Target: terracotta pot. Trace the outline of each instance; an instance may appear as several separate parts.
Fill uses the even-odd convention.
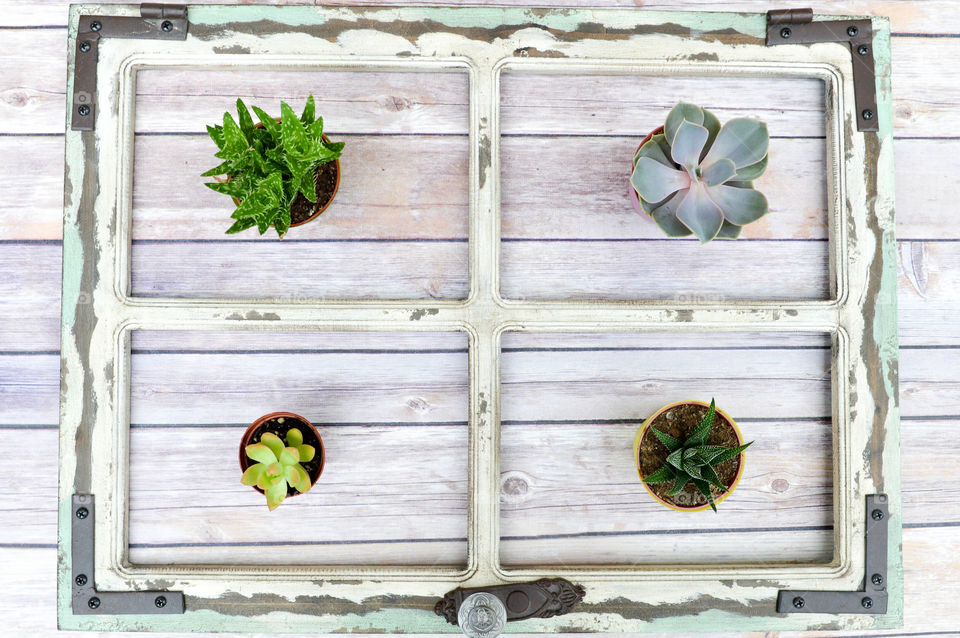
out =
[[[636,211],[641,214],[650,218],[650,216],[642,209],[637,191],[628,179],[629,196],[631,203]],[[662,125],[647,135],[638,147],[634,155],[636,156],[636,152],[654,136],[664,131],[664,127]],[[632,175],[633,163],[631,160],[631,173]]]
[[[322,440],[318,431],[308,420],[301,416],[290,412],[274,412],[261,417],[249,425],[240,441],[239,452],[239,459],[241,472],[245,472],[255,462],[246,455],[245,450],[248,445],[259,442],[261,434],[267,430],[264,426],[271,420],[283,418],[285,422],[279,426],[281,430],[286,426],[286,430],[296,427],[301,430],[305,444],[313,445],[316,451],[314,461],[306,463],[301,463],[310,475],[311,485],[315,485],[323,471],[325,460],[325,452]],[[287,498],[301,494],[296,489],[288,485]],[[253,489],[263,494],[263,490],[253,485]],[[313,465],[317,466],[311,471],[305,466]],[[286,423],[287,418],[293,423]],[[315,442],[309,439],[315,438]]]
[[[642,485],[653,498],[664,506],[674,510],[687,512],[700,511],[711,508],[708,503],[691,506],[684,506],[666,501],[657,495],[643,479],[644,478],[640,456],[641,447],[651,425],[657,417],[666,411],[679,405],[690,404],[709,407],[709,404],[699,401],[679,401],[666,405],[658,410],[639,427],[634,440],[634,458]],[[737,469],[725,492],[713,500],[717,505],[730,495],[736,487],[742,475],[744,467],[744,453],[742,452],[736,457]],[[734,420],[727,414],[720,409],[716,409],[716,418],[721,418],[730,425],[736,435],[738,446],[743,444],[743,436]]]
[[[332,162],[335,168],[336,176],[334,187],[332,192],[326,202],[322,202],[311,203],[302,194],[298,192],[291,207],[295,204],[311,204],[315,206],[314,212],[307,218],[299,222],[291,223],[291,228],[303,225],[313,220],[322,214],[330,205],[333,201],[338,191],[341,177],[340,163],[337,159]],[[317,167],[314,172],[316,178],[317,172],[321,170],[327,163]],[[233,199],[235,205],[239,206],[242,201],[235,197]],[[329,138],[325,135],[321,136],[325,142],[330,142]],[[254,128],[263,128],[263,123],[258,123]],[[230,180],[232,176],[228,175],[226,181]],[[276,118],[279,123],[280,118]]]

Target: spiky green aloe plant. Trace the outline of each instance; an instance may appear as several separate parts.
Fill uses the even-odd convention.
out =
[[[229,175],[228,181],[207,183],[212,190],[231,196],[240,202],[232,216],[236,221],[226,232],[235,233],[256,226],[262,236],[272,225],[282,239],[291,224],[290,206],[299,191],[309,202],[316,202],[317,198],[314,172],[319,165],[340,158],[344,142],[331,143],[323,139],[323,119],[315,117],[315,103],[312,94],[308,99],[302,115],[298,118],[290,106],[281,101],[281,122],[277,121],[258,107],[252,107],[262,126],[256,127],[246,106],[241,99],[237,99],[239,125],[228,112],[224,113],[222,125],[207,126],[208,133],[220,150],[214,156],[225,161],[202,176]]]
[[[288,485],[301,493],[309,491],[312,486],[310,475],[299,463],[312,461],[316,452],[314,447],[303,443],[303,436],[299,429],[292,428],[286,433],[285,442],[273,433],[266,432],[262,435],[259,443],[248,445],[245,449],[246,456],[258,463],[249,466],[242,476],[241,481],[244,485],[256,486],[263,490],[266,496],[268,506],[271,511],[277,508],[287,496]]]
[[[722,126],[714,114],[698,106],[680,102],[669,112],[663,131],[644,143],[635,156],[631,182],[638,196],[642,208],[668,236],[686,236],[693,233],[704,243],[716,238],[734,239],[739,236],[742,226],[757,220],[768,212],[768,203],[764,195],[753,188],[752,182],[764,172],[767,166],[769,137],[766,123],[752,118],[734,118]]]
[[[752,441],[736,447],[729,447],[717,445],[706,445],[714,422],[716,409],[712,399],[708,411],[696,428],[682,441],[652,427],[649,429],[669,452],[665,465],[642,479],[649,484],[673,482],[669,495],[674,496],[684,489],[688,483],[693,483],[696,488],[707,500],[713,511],[718,511],[710,487],[714,486],[723,493],[728,489],[720,480],[714,468],[725,461],[735,458],[751,445]]]

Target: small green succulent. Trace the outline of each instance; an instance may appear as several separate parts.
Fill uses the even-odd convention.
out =
[[[248,467],[240,481],[245,485],[258,487],[264,491],[270,511],[277,508],[287,496],[289,486],[304,494],[312,488],[311,476],[299,463],[311,461],[315,455],[315,447],[303,443],[303,436],[299,429],[292,428],[285,434],[286,443],[273,433],[265,432],[258,443],[246,446],[245,450],[247,457],[258,462]]]
[[[344,142],[331,143],[323,138],[323,119],[315,117],[315,103],[312,94],[308,99],[302,115],[298,118],[290,106],[281,101],[281,118],[279,122],[257,107],[252,107],[262,126],[256,127],[246,106],[241,99],[237,99],[239,125],[228,112],[224,113],[222,125],[207,126],[207,131],[219,149],[215,156],[223,160],[221,164],[202,174],[206,176],[228,175],[230,179],[205,184],[211,189],[240,201],[231,217],[237,221],[225,232],[234,233],[256,226],[262,236],[272,225],[282,239],[291,224],[290,206],[299,192],[310,202],[316,202],[317,198],[314,172],[318,166],[340,158]]]
[[[716,412],[715,401],[711,400],[708,412],[694,430],[682,441],[651,427],[651,431],[669,452],[665,465],[642,479],[649,484],[673,482],[673,486],[669,493],[670,497],[678,494],[690,481],[707,500],[714,512],[718,511],[709,486],[715,486],[722,492],[726,492],[728,488],[720,480],[714,468],[725,461],[735,458],[751,445],[752,441],[736,447],[706,444],[712,428]]]
[[[680,102],[669,113],[662,133],[652,136],[636,153],[631,181],[642,208],[668,236],[677,237],[695,234],[703,244],[715,238],[734,239],[739,236],[742,226],[757,220],[768,212],[768,203],[764,195],[753,188],[752,181],[761,176],[767,167],[769,136],[765,122],[750,118],[733,118],[722,126],[714,114],[696,105]]]

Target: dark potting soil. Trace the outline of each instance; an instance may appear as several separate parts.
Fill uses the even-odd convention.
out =
[[[310,476],[312,482],[317,478],[322,464],[322,452],[320,443],[311,427],[299,420],[288,417],[278,417],[267,421],[256,428],[251,436],[250,444],[259,443],[263,434],[270,431],[284,441],[288,431],[294,428],[299,429],[303,436],[303,442],[314,447],[316,452],[312,461],[299,463]],[[292,496],[299,493],[295,488],[288,485],[287,495]],[[244,469],[254,462],[245,456],[247,464]]]
[[[314,173],[315,178],[317,202],[310,202],[302,193],[298,192],[290,207],[291,213],[291,226],[307,220],[326,205],[334,195],[337,182],[337,164],[334,160],[318,166]]]
[[[694,404],[681,404],[666,411],[657,416],[644,433],[639,449],[640,465],[643,476],[648,476],[665,464],[669,451],[649,430],[653,427],[682,441],[693,431],[708,412],[708,407]],[[661,499],[680,507],[696,507],[704,505],[708,502],[692,483],[688,483],[681,492],[673,496],[668,495],[673,486],[671,482],[646,486]],[[707,441],[708,445],[722,445],[726,447],[735,447],[740,444],[734,429],[721,414],[717,412]],[[736,477],[741,460],[739,456],[714,467],[721,482],[729,488]],[[710,487],[715,500],[725,493],[715,487]]]

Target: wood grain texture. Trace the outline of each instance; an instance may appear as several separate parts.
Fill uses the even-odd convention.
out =
[[[923,0],[916,2],[897,0],[833,0],[823,6],[822,11],[843,15],[874,15],[890,17],[893,32],[944,34],[960,32],[960,18],[953,10],[952,0]],[[0,26],[65,26],[67,16],[61,0],[32,0],[27,3],[18,3],[14,0],[3,0],[0,7],[16,7],[17,11],[5,9]],[[718,2],[714,0],[645,0],[642,8],[654,10],[765,12],[769,7],[765,0],[742,0],[731,2]],[[333,0],[327,5],[374,6],[409,6],[401,0]],[[618,8],[639,6],[634,0],[603,0],[589,5],[594,8]],[[546,0],[539,6],[554,7],[583,7],[583,3],[572,0]],[[470,6],[474,4],[465,0],[435,0],[433,6]],[[514,0],[494,0],[485,4],[489,6],[521,6]],[[315,0],[292,0],[284,4],[297,5],[315,5]],[[219,0],[197,0],[194,4],[219,4]],[[254,0],[239,0],[233,4],[259,4]],[[115,3],[122,0],[106,0],[103,4]]]
[[[960,345],[955,323],[957,255],[955,246],[938,240],[958,237],[952,218],[960,184],[950,167],[960,148],[956,139],[920,139],[951,135],[960,100],[957,86],[936,62],[956,58],[957,38],[893,38],[896,143],[899,235],[912,241],[899,247],[906,268],[900,279],[901,336],[904,345]],[[928,350],[904,349],[901,359],[903,430],[906,597],[906,629],[891,634],[940,632],[955,635],[958,622],[953,598],[960,585],[960,566],[946,549],[960,542],[956,527],[936,526],[940,520],[958,522],[955,493],[931,488],[941,482],[958,485],[948,446],[957,421],[939,417],[957,413],[956,351],[949,349]],[[0,200],[0,239],[60,239],[62,187],[61,183],[65,29],[0,30],[0,132],[18,136],[0,138],[0,153],[18,160],[2,165],[6,196]],[[55,631],[55,463],[46,456],[30,457],[30,476],[48,476],[33,485],[1,475],[0,490],[9,506],[0,510],[2,582],[15,584],[0,601],[0,617],[12,635],[63,636]],[[57,350],[60,246],[0,244],[0,272],[6,273],[0,298],[0,350]],[[47,364],[22,356],[1,356],[0,410],[6,423],[56,423],[58,361],[51,355]],[[960,33],[960,15],[953,0],[912,1],[832,2],[821,11],[890,15],[895,33]],[[26,3],[4,0],[0,25],[64,25],[67,6],[58,0],[36,0]],[[768,5],[758,0],[729,3],[700,0],[681,4],[687,9],[765,11]],[[29,429],[24,433],[46,447],[54,445],[56,431]],[[1,430],[0,449],[10,449],[20,440]],[[647,8],[681,8],[675,0],[645,2]],[[44,544],[45,548],[25,549],[9,543]],[[37,501],[37,507],[17,505],[29,498]]]
[[[673,512],[653,500],[641,485],[632,453],[633,438],[640,423],[561,423],[505,424],[502,431],[501,560],[508,565],[536,564],[567,565],[598,563],[633,564],[705,564],[721,562],[830,562],[833,552],[831,425],[828,420],[794,421],[787,417],[773,421],[740,423],[746,441],[756,441],[745,456],[745,471],[733,494],[718,506],[718,512]]]
[[[130,561],[140,564],[199,562],[213,564],[353,564],[466,565],[467,505],[467,421],[457,425],[346,426],[317,423],[327,453],[323,474],[310,492],[287,499],[274,513],[267,509],[264,496],[239,483],[240,469],[236,461],[238,444],[246,425],[222,428],[134,427],[131,431],[129,541]],[[203,468],[201,485],[185,479],[184,468]],[[231,459],[233,463],[210,463],[210,458]],[[158,477],[181,478],[159,481]]]

